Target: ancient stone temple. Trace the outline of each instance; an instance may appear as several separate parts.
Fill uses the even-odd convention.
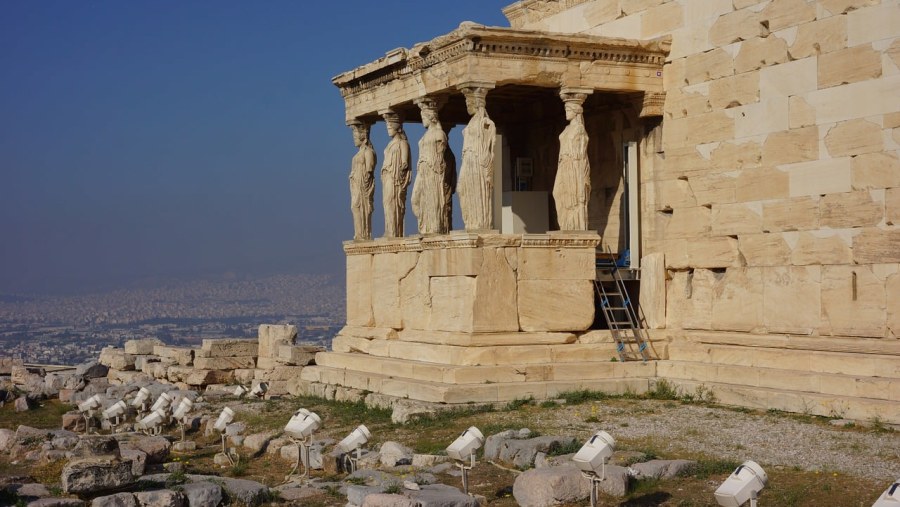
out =
[[[528,397],[544,399],[575,388],[642,392],[664,378],[686,392],[712,393],[722,403],[900,423],[900,125],[900,3],[896,0],[744,0],[522,0],[504,9],[510,29],[463,23],[457,30],[408,49],[399,49],[333,79],[343,95],[359,153],[350,161],[354,240],[347,242],[347,322],[332,347],[301,373],[309,392],[334,395],[336,387],[438,403],[496,402]],[[622,361],[602,312],[600,284],[609,273],[596,267],[614,259],[650,342],[649,361]],[[369,128],[386,128],[391,139],[386,147],[371,147]],[[451,153],[446,132],[462,128],[463,153]],[[451,225],[450,202],[455,191],[464,223]],[[423,123],[422,139],[407,139],[404,123]],[[385,231],[371,231],[371,213],[384,213]],[[414,220],[419,234],[404,238],[405,220]],[[374,205],[373,183],[381,183],[382,206]],[[410,143],[419,147],[414,161]]]

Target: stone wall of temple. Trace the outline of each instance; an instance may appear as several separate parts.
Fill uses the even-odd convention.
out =
[[[647,125],[642,164],[642,232],[644,253],[664,253],[666,272],[666,328],[673,329],[839,337],[900,338],[900,63],[900,4],[895,0],[676,0],[621,0],[561,1],[537,0],[520,2],[505,9],[514,28],[644,39],[672,36],[672,47],[664,72],[666,95],[662,122]]]

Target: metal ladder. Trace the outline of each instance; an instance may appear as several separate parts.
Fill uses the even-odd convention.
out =
[[[600,298],[600,305],[614,340],[621,361],[628,361],[641,360],[645,362],[650,359],[649,344],[646,338],[642,324],[626,290],[625,284],[619,272],[619,266],[614,262],[610,265],[598,265],[598,269],[608,272],[611,276],[615,289],[607,288],[602,281],[598,279],[594,281],[595,289]]]

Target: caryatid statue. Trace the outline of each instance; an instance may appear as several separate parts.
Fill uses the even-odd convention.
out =
[[[369,137],[371,124],[356,120],[348,123],[353,132],[354,143],[359,149],[352,159],[350,177],[351,209],[354,227],[354,240],[368,240],[372,239],[371,222],[374,199],[374,169],[377,162],[376,154]]]
[[[419,155],[413,192],[411,201],[413,212],[418,220],[418,230],[420,234],[440,234],[449,232],[443,228],[445,221],[445,195],[444,191],[446,164],[445,155],[447,144],[447,137],[438,119],[439,102],[433,98],[426,97],[415,101],[421,111],[422,122],[426,130],[419,143]]]
[[[453,230],[453,225],[452,216],[453,212],[452,201],[452,195],[456,193],[457,183],[457,175],[456,158],[448,142],[447,146],[444,153],[445,165],[444,190],[444,221],[442,224],[442,229],[448,232]],[[451,123],[442,123],[443,129],[449,140],[449,133],[455,125]]]
[[[406,134],[403,130],[401,118],[394,112],[390,110],[381,113],[385,120],[388,134],[391,138],[384,152],[384,159],[381,174],[385,227],[384,237],[403,237],[407,190],[410,182],[410,149]]]
[[[486,109],[486,94],[493,85],[473,85],[460,88],[465,97],[468,112],[473,116],[463,131],[463,147],[462,162],[457,189],[465,230],[488,230],[493,228],[493,208],[492,203],[493,183],[494,146],[496,135],[496,128],[494,123],[488,116]]]
[[[559,136],[560,146],[557,172],[552,193],[554,199],[560,230],[575,231],[587,231],[588,221],[588,202],[590,195],[590,165],[588,155],[588,145],[589,139],[584,125],[583,112],[583,104],[587,96],[588,91],[573,92],[564,90],[559,94],[564,101],[566,118],[569,123]]]

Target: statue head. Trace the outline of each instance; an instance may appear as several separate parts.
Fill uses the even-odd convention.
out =
[[[560,97],[564,103],[566,120],[571,122],[573,120],[578,119],[582,119],[583,111],[583,105],[587,97],[591,90],[581,89],[564,88],[560,93]]]
[[[467,111],[471,115],[475,115],[480,110],[486,109],[486,96],[487,90],[482,88],[473,87],[464,89],[464,93]]]
[[[435,97],[427,96],[413,101],[418,105],[421,112],[422,124],[427,128],[435,126],[439,126],[438,111],[443,105],[446,99],[441,97]]]
[[[384,118],[388,134],[390,137],[394,137],[399,134],[403,134],[402,121],[399,115],[393,111],[389,111],[382,114],[383,118]]]
[[[354,145],[360,147],[369,144],[370,128],[371,124],[357,120],[348,123],[351,128],[353,133]]]
[[[565,108],[565,115],[567,121],[571,121],[576,118],[580,118],[583,113],[583,106],[579,102],[573,101],[567,101],[564,106]]]

